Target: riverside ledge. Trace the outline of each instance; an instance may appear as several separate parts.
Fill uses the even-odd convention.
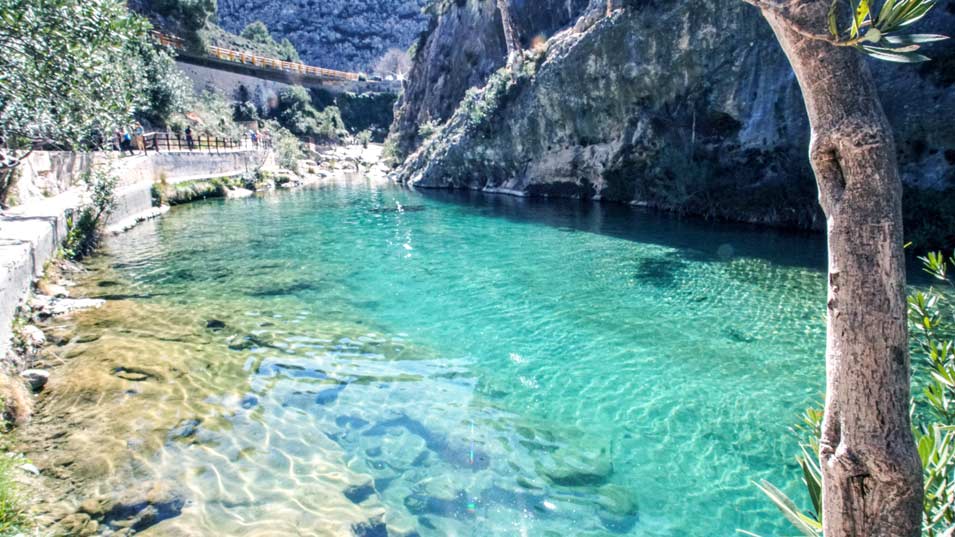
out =
[[[267,152],[247,151],[232,151],[219,154],[165,153],[118,158],[113,154],[76,154],[64,152],[36,152],[24,164],[18,183],[22,204],[0,213],[0,356],[8,356],[13,334],[12,324],[20,307],[29,295],[35,280],[42,276],[46,265],[54,257],[66,238],[68,215],[82,208],[87,202],[84,189],[76,185],[82,174],[96,165],[108,166],[119,179],[116,191],[116,206],[107,223],[107,232],[121,232],[146,219],[157,216],[168,209],[152,207],[152,185],[162,180],[170,184],[254,173],[265,163],[268,157]]]

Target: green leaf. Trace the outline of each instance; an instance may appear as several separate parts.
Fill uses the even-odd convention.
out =
[[[777,507],[796,529],[806,537],[821,537],[822,533],[822,528],[820,523],[802,513],[792,500],[780,490],[767,481],[763,480],[757,486]]]
[[[882,40],[894,45],[900,45],[919,44],[940,41],[948,39],[947,36],[935,34],[909,34],[905,35],[884,35]]]
[[[861,28],[866,19],[870,14],[870,7],[869,0],[860,0],[860,1],[855,13],[855,25],[857,28]]]
[[[814,473],[812,468],[805,458],[800,461],[803,472],[804,480],[809,493],[813,508],[817,516],[822,512],[822,507],[821,503],[822,491],[819,476]]]
[[[888,16],[891,12],[895,4],[895,0],[885,0],[883,5],[879,12],[876,22],[876,26],[881,26],[885,21]]]
[[[877,59],[898,63],[918,63],[928,61],[931,59],[923,55],[912,52],[887,52],[888,49],[864,45],[860,47],[869,55]]]
[[[838,20],[838,8],[840,0],[832,0],[831,4],[828,11],[828,24],[829,30],[832,36],[836,38],[840,37],[839,36],[838,25],[837,18]]]

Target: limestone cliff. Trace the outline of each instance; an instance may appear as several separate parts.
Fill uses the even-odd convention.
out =
[[[442,64],[439,54],[419,54],[392,133],[413,139],[408,126],[429,116],[440,121],[450,117],[398,171],[399,180],[421,187],[447,187],[612,200],[731,219],[806,227],[820,226],[814,183],[807,163],[808,127],[798,86],[767,24],[755,10],[740,2],[629,0],[626,7],[606,17],[604,0],[595,0],[586,13],[539,48],[527,52],[524,71],[515,75],[498,72],[481,90],[459,97],[480,75],[503,64],[502,42],[492,48],[498,63],[483,58],[477,70],[461,60]],[[905,181],[914,188],[947,189],[955,182],[955,74],[955,43],[946,42],[929,50],[936,61],[921,67],[874,62],[885,107],[895,127]],[[464,37],[462,29],[439,18],[424,43],[454,43],[455,50],[491,49],[485,36]],[[946,0],[919,30],[955,34],[955,0]],[[485,18],[493,28],[493,12],[472,10],[470,0],[463,15],[446,14],[444,18]],[[437,92],[452,80],[455,91]]]
[[[456,0],[436,9],[428,28],[413,48],[414,56],[413,66],[396,109],[396,117],[392,129],[398,152],[403,155],[412,151],[429,132],[431,124],[442,123],[449,118],[469,88],[483,86],[491,74],[505,64],[506,48],[500,16],[495,0]],[[545,40],[556,31],[576,19],[587,8],[588,0],[512,0],[514,17],[521,32],[521,39],[525,46],[531,46],[537,41]]]
[[[228,31],[239,34],[245,26],[257,20],[264,22],[276,38],[289,38],[306,62],[330,68],[354,70],[365,70],[389,48],[406,49],[425,27],[426,18],[421,11],[427,0],[294,0],[272,1],[250,0],[218,0],[219,24]]]

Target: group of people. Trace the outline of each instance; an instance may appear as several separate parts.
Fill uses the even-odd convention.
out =
[[[261,145],[266,145],[266,142],[269,140],[270,136],[269,132],[267,130],[261,131],[249,129],[247,133],[248,138],[252,145],[252,146],[257,148]]]
[[[132,128],[122,127],[115,129],[112,139],[113,149],[124,155],[147,154],[147,148],[159,152],[161,144],[165,141],[168,149],[178,145],[179,150],[187,149],[191,152],[201,145],[195,137],[191,127],[187,125],[181,138],[179,134],[175,135],[176,140],[162,139],[163,133],[159,133],[159,139],[153,137],[151,146],[147,145],[145,129],[141,123],[135,122]],[[267,147],[270,139],[270,133],[266,130],[261,131],[249,129],[247,133],[247,138],[253,147]],[[217,142],[223,140],[216,138]]]
[[[146,154],[145,135],[145,131],[141,123],[136,122],[131,130],[124,126],[115,130],[113,137],[113,146],[114,150],[119,151],[123,154],[129,153],[130,155],[134,155],[136,151],[141,151],[144,155]]]

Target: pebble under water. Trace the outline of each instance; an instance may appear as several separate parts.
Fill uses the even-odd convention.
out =
[[[767,535],[793,532],[751,482],[765,478],[799,497],[798,442],[788,429],[822,391],[824,370],[824,241],[817,237],[671,218],[621,206],[428,192],[355,184],[242,200],[193,203],[110,240],[78,283],[83,295],[109,298],[107,305],[58,324],[63,362],[41,411],[75,424],[63,450],[84,453],[70,469],[101,492],[129,481],[159,479],[174,481],[187,499],[181,513],[146,529],[140,535],[249,536],[283,535],[360,536],[731,536],[739,528]]]

